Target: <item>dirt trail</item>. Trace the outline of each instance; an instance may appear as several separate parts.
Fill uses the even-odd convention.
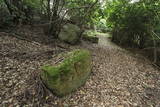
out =
[[[118,48],[121,49],[119,47],[112,42],[111,41],[107,36],[109,35],[107,34],[105,35],[99,35],[99,40],[98,45],[101,46],[106,46],[103,48]]]
[[[49,107],[53,106],[58,107],[160,107],[160,71],[159,71],[151,65],[149,61],[145,59],[138,56],[134,56],[130,54],[125,50],[112,43],[108,38],[104,36],[100,36],[100,40],[99,44],[93,44],[85,42],[81,45],[75,46],[71,46],[72,49],[79,48],[85,48],[89,49],[92,53],[93,59],[93,70],[90,76],[85,85],[76,91],[69,95],[63,98],[59,98],[55,96],[50,93],[43,98],[38,98],[41,94],[39,88],[35,87],[35,82],[30,73],[40,71],[40,67],[45,64],[47,64],[54,61],[54,55],[56,52],[57,47],[50,45],[40,44],[42,43],[37,44],[30,42],[28,42],[11,37],[2,35],[4,36],[0,36],[0,46],[1,50],[0,55],[1,68],[0,69],[0,106],[4,107],[11,106],[22,106],[27,105],[30,107],[37,107],[35,106],[44,107]],[[41,37],[38,34],[37,37]]]
[[[100,34],[99,39],[99,43],[97,47],[94,51],[96,53],[94,53],[96,57],[94,59],[97,70],[96,69],[95,74],[96,76],[92,79],[97,80],[99,80],[98,86],[96,86],[97,90],[101,93],[101,100],[105,106],[124,107],[128,107],[132,106],[137,107],[159,107],[160,105],[160,71],[159,71],[152,66],[148,60],[140,56],[135,56],[111,42],[111,40],[105,36]]]

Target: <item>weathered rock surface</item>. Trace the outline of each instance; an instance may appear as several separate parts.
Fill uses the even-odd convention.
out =
[[[71,44],[75,44],[79,41],[80,35],[80,28],[78,26],[71,24],[67,24],[62,27],[64,28],[62,28],[60,33],[58,37],[59,37],[59,39],[63,41]]]
[[[84,32],[82,36],[83,40],[92,42],[93,43],[98,43],[99,39],[95,34],[91,33],[86,31],[87,32]]]
[[[72,51],[74,52],[70,52],[62,56],[66,57],[65,58],[61,63],[56,66],[46,66],[42,67],[41,77],[44,82],[48,88],[52,90],[52,92],[59,96],[62,96],[68,94],[76,89],[85,83],[87,78],[91,71],[91,56],[89,52],[90,51],[85,50],[81,50],[80,49],[76,50]]]

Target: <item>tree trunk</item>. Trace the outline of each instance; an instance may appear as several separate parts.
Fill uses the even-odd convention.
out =
[[[47,10],[48,20],[50,20],[51,16],[51,9],[50,4],[51,0],[47,0]]]

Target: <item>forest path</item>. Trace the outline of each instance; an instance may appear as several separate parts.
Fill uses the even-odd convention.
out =
[[[105,33],[107,34],[99,35],[98,38],[99,36],[99,40],[98,45],[101,46],[105,46],[105,48],[117,48],[122,49],[120,48],[115,44],[112,42],[111,41],[109,38],[109,34]]]
[[[34,76],[37,77],[36,73],[40,71],[41,66],[45,64],[49,64],[54,61],[55,55],[61,52],[67,51],[67,49],[57,47],[53,44],[44,44],[44,42],[48,40],[45,35],[43,37],[47,39],[42,39],[42,35],[35,33],[33,36],[33,30],[30,35],[26,35],[26,37],[31,37],[36,36],[35,41],[29,42],[14,37],[8,36],[4,34],[0,34],[0,62],[2,63],[0,69],[0,106],[22,106],[27,105],[31,107],[39,106],[44,107],[42,106],[48,107],[52,106],[61,107],[160,107],[160,73],[157,69],[152,66],[148,60],[139,56],[135,56],[126,50],[121,48],[115,44],[111,42],[107,35],[99,35],[100,39],[99,44],[93,44],[86,42],[76,46],[72,46],[68,45],[71,49],[84,48],[90,50],[92,54],[93,58],[93,67],[92,72],[90,76],[85,85],[69,95],[62,98],[59,98],[49,93],[48,92],[46,98],[40,97],[40,89],[37,78],[33,78]],[[61,44],[64,48],[67,44]],[[40,40],[43,42],[34,42]],[[57,45],[60,45],[59,41]]]
[[[93,102],[99,102],[94,104],[98,106],[97,104],[102,104],[103,106],[112,107],[144,107],[159,107],[160,105],[160,72],[152,66],[150,62],[146,59],[138,55],[133,55],[133,54],[111,42],[106,33],[106,35],[99,35],[99,43],[93,50],[94,57],[93,58],[93,62],[94,64],[92,81],[90,87],[95,92],[89,95],[94,95]]]

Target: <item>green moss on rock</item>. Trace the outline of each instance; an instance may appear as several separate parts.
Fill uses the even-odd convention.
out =
[[[63,62],[62,62],[56,66],[43,66],[42,68],[41,77],[43,81],[50,90],[52,90],[52,92],[59,96],[63,96],[70,93],[75,90],[79,87],[84,84],[87,78],[91,71],[91,56],[89,52],[89,51],[81,49],[77,49],[79,50],[75,50],[66,54],[65,57],[66,57]]]
[[[84,36],[83,39],[87,41],[89,41],[93,43],[98,43],[99,39],[98,37],[86,36]]]
[[[95,32],[89,31],[85,31],[83,34],[82,39],[83,37],[83,40],[89,41],[93,43],[98,43],[99,39],[96,35]]]

